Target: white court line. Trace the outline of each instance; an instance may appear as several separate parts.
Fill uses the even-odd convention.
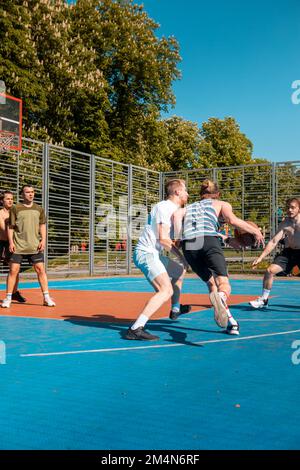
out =
[[[145,349],[154,349],[176,347],[181,347],[186,345],[182,343],[174,343],[176,344],[162,345],[155,345],[135,347],[114,348],[106,349],[83,350],[45,353],[27,354],[21,354],[20,357],[37,357],[52,356],[67,355],[76,354],[99,353],[106,352],[123,351],[127,351]],[[232,338],[217,340],[209,340],[205,341],[193,342],[194,345],[198,345],[214,343],[228,342],[239,341],[243,341],[252,339],[256,339],[264,337],[269,337],[282,335],[286,335],[300,332],[300,329],[284,332],[272,333],[252,336],[244,337]]]
[[[52,288],[58,288],[67,290],[68,287],[87,287],[84,285],[85,283],[72,283],[68,285],[56,284],[51,284],[49,281],[49,287]],[[86,283],[89,288],[89,286],[103,286],[107,285],[112,287],[116,284],[116,280],[115,282],[104,281],[106,282],[100,283]],[[34,287],[24,286],[22,288],[27,290],[32,289],[39,289],[39,286]],[[143,283],[146,281],[142,280],[137,279],[139,280],[134,280],[134,283]],[[118,281],[117,284],[128,284],[128,281]]]
[[[62,321],[66,321],[65,320],[64,318],[54,318],[46,317],[22,316],[18,314],[14,314],[12,313],[8,315],[1,315],[0,313],[0,318],[5,318],[22,319],[26,319],[43,320]]]

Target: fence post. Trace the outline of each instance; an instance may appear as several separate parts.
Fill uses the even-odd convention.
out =
[[[47,143],[43,143],[43,170],[42,193],[42,203],[43,207],[48,219],[49,219],[49,171],[50,149],[50,145]],[[45,268],[47,271],[48,265],[48,235],[49,227],[47,226],[46,236],[45,257]]]
[[[131,217],[132,195],[132,166],[133,165],[129,164],[128,169],[128,198],[127,227],[127,239],[126,248],[127,254],[126,252],[127,260],[127,274],[131,274],[132,256],[132,236]]]
[[[164,174],[163,172],[159,172],[159,199],[160,201],[163,200],[164,196]]]
[[[272,165],[271,177],[272,179],[271,185],[272,189],[271,200],[271,223],[272,231],[271,235],[272,237],[275,233],[276,229],[276,223],[277,209],[276,204],[277,206],[277,200],[276,193],[277,189],[276,178],[277,174],[276,170],[277,164],[274,162]]]
[[[213,168],[213,178],[212,176],[213,181],[217,183],[218,185],[218,172],[217,168]]]
[[[90,159],[90,194],[89,217],[89,275],[92,276],[94,275],[94,262],[95,234],[95,156],[91,154]]]

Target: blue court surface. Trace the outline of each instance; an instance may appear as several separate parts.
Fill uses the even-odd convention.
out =
[[[165,318],[149,322],[148,329],[161,337],[157,342],[126,341],[122,337],[129,324],[123,323],[88,322],[6,316],[0,315],[0,340],[4,341],[6,349],[6,364],[0,364],[1,389],[0,412],[0,449],[103,449],[107,450],[168,449],[300,449],[300,407],[299,402],[300,360],[300,281],[275,280],[269,309],[255,311],[245,303],[233,306],[232,313],[240,321],[241,333],[239,337],[228,336],[214,323],[212,308],[185,315],[175,322]],[[107,278],[100,279],[57,281],[50,282],[50,288],[82,290],[97,291],[140,292],[152,290],[143,278]],[[233,280],[233,294],[261,295],[261,280]],[[184,289],[188,293],[206,293],[206,286],[196,279],[186,279]],[[33,283],[24,283],[23,288],[36,287]]]

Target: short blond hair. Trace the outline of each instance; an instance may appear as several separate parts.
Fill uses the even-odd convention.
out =
[[[181,179],[174,179],[167,181],[167,182],[165,186],[165,193],[167,197],[174,195],[176,190],[178,189],[178,187],[185,185],[185,180]]]

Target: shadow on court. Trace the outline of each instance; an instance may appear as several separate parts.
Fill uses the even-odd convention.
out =
[[[274,304],[272,303],[267,306],[269,307],[259,309],[255,309],[249,305],[230,305],[230,310],[233,311],[238,310],[236,311],[243,312],[251,312],[252,314],[257,313],[266,313],[281,312],[285,313],[290,312],[296,312],[300,313],[300,306],[294,305],[278,304]]]
[[[202,347],[201,345],[193,343],[187,339],[188,333],[191,332],[207,333],[224,334],[224,330],[213,330],[190,328],[178,325],[172,320],[158,320],[154,322],[149,321],[146,327],[151,333],[159,335],[165,333],[171,337],[165,341],[173,343],[189,345],[190,346]],[[125,321],[110,315],[96,315],[93,317],[84,317],[72,316],[64,317],[64,321],[66,321],[76,325],[99,328],[107,330],[113,330],[118,332],[121,339],[124,339],[128,328],[132,323],[132,322]],[[146,343],[146,341],[140,341],[140,343]],[[130,340],[125,341],[129,344]],[[131,343],[135,342],[133,339]],[[152,343],[152,341],[148,343]]]

